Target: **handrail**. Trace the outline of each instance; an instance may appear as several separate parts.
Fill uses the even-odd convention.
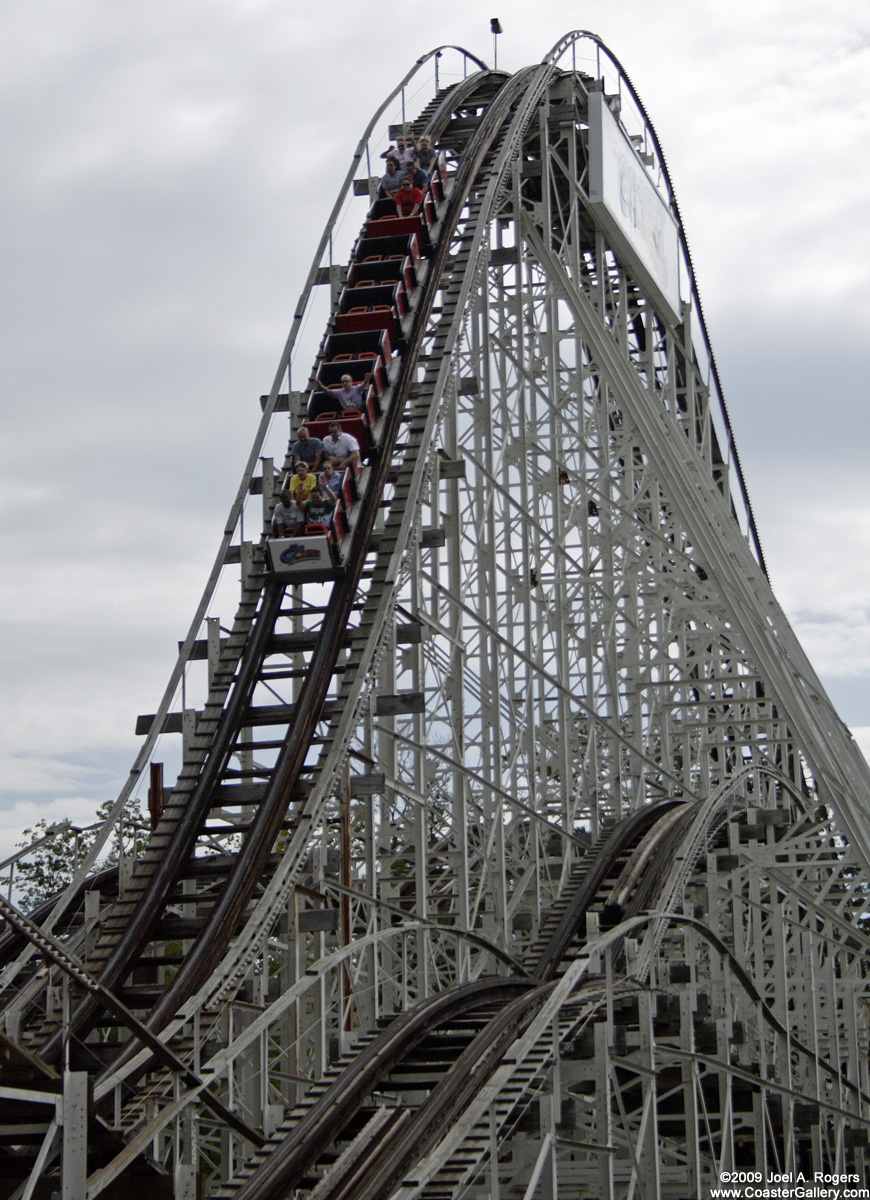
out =
[[[553,1025],[565,1005],[585,1002],[580,988],[592,961],[633,933],[654,925],[692,928],[727,960],[741,989],[758,1008],[763,1020],[795,1050],[817,1066],[825,1074],[865,1103],[870,1103],[870,1096],[802,1042],[780,1022],[743,967],[720,937],[702,921],[673,912],[656,910],[629,918],[586,944],[582,956],[575,960],[547,996],[528,1027],[520,1034],[496,1069],[465,1110],[462,1123],[454,1123],[436,1147],[414,1164],[414,1181],[396,1189],[393,1194],[397,1200],[410,1200],[417,1196],[458,1147],[467,1133],[494,1104],[532,1048],[543,1043],[553,1044]],[[781,1084],[757,1077],[757,1087],[780,1090]],[[726,1072],[742,1070],[728,1062],[720,1062],[721,1069]],[[870,1120],[850,1113],[849,1118],[870,1126]],[[588,1001],[590,1011],[595,1009],[601,1001]]]
[[[294,779],[294,771],[298,772],[304,757],[304,750],[307,746],[309,736],[316,724],[319,712],[325,689],[322,685],[328,673],[329,655],[340,644],[335,632],[342,628],[342,622],[346,621],[351,600],[359,581],[359,572],[356,568],[361,568],[362,556],[361,548],[364,544],[366,538],[361,536],[356,539],[356,550],[345,577],[336,584],[333,594],[340,601],[329,614],[323,624],[317,646],[312,661],[311,669],[297,701],[297,714],[299,718],[299,728],[294,727],[292,721],[288,736],[287,756],[282,752],[272,780],[267,788],[267,795],[273,809],[276,813],[282,796],[286,797]],[[509,120],[506,114],[511,110],[508,101],[512,103],[519,98],[521,108],[531,106],[540,102],[540,93],[552,76],[553,72],[545,69],[554,65],[545,59],[543,67],[531,68],[517,74],[504,89],[504,93],[493,103],[492,118],[499,116],[501,123],[496,130],[488,129],[486,138],[479,138],[470,150],[467,160],[463,162],[454,193],[451,199],[450,214],[458,216],[461,212],[465,197],[464,190],[474,178],[472,167],[484,161],[485,155],[496,141],[501,130],[507,130],[510,135],[500,153],[497,167],[491,169],[486,179],[488,197],[496,195],[503,182],[507,168],[511,164],[512,144],[510,139],[515,138],[517,131],[525,128],[519,115],[515,115]],[[260,439],[259,443],[255,442],[255,449],[248,461],[247,473],[243,479],[243,485],[236,498],[238,508],[230,510],[236,512],[235,523],[240,519],[260,450],[267,433],[269,422],[274,415],[277,403],[278,391],[286,373],[289,369],[296,337],[298,333],[318,270],[318,265],[322,259],[341,209],[347,197],[347,193],[372,130],[388,106],[405,86],[407,82],[423,64],[440,51],[431,51],[417,62],[415,66],[385,102],[372,119],[366,132],[360,142],[336,204],[333,209],[309,275],[307,283],[300,298],[281,361],[281,365],[277,374],[259,426],[258,435]],[[591,945],[601,947],[614,944],[616,936],[623,936],[624,931],[640,928],[643,921],[648,922],[648,927],[652,930],[652,918],[660,918],[663,923],[655,927],[663,932],[665,928],[665,922],[690,925],[700,930],[701,926],[700,922],[683,918],[666,910],[676,903],[685,881],[685,877],[691,865],[690,858],[709,839],[709,833],[714,821],[717,820],[728,794],[737,787],[742,777],[764,769],[756,766],[746,768],[736,776],[731,778],[714,796],[709,798],[701,809],[697,821],[693,820],[691,829],[685,840],[685,844],[688,848],[676,861],[675,867],[658,886],[661,903],[660,907],[666,909],[644,917],[637,917],[619,926],[617,931],[600,939]],[[696,283],[682,226],[667,171],[654,131],[650,125],[650,133],[661,159],[662,168],[671,193],[671,201],[677,214],[682,244],[690,270],[693,290],[693,298],[697,299],[698,309],[703,333],[716,379],[717,392],[727,426],[730,441],[729,445],[733,451],[740,481],[753,535],[755,535],[754,521],[742,477],[733,442],[730,425],[712,355],[700,306],[700,302],[696,294]],[[395,375],[395,387],[396,391],[395,402],[388,417],[388,428],[390,432],[385,443],[388,450],[390,446],[389,436],[393,435],[398,426],[399,413],[406,391],[405,386],[411,377],[416,349],[419,348],[423,325],[428,306],[424,302],[418,311],[422,315],[415,326],[413,335],[409,340],[409,346],[406,363],[404,354]],[[253,833],[244,846],[243,851],[239,856],[234,868],[236,876],[253,876],[258,863],[262,866],[262,861],[257,857],[261,852],[263,846],[270,847],[274,841],[274,831],[270,823],[274,818],[274,813],[266,812],[270,803],[264,802],[255,822],[257,830],[265,835],[260,838],[261,846],[253,845],[257,840]],[[617,851],[630,843],[630,838],[626,835],[619,838],[613,837],[603,849],[578,893],[582,897],[587,897],[593,884],[599,886],[607,867],[614,861]],[[567,945],[577,928],[578,914],[582,915],[583,905],[575,898],[571,908],[542,956],[542,967],[538,970],[542,972],[547,965],[548,950],[553,947],[552,954],[561,957]],[[215,949],[220,938],[215,938],[215,947],[208,945],[209,937],[203,937],[202,944],[198,945],[176,977],[180,983],[185,971],[189,971],[194,981],[190,986],[196,986],[196,980],[202,978],[202,973],[207,969],[202,965],[214,960],[215,953],[223,954],[222,950]],[[670,810],[682,802],[675,800],[667,800],[643,808],[636,812],[624,823],[626,828],[634,837],[656,821],[663,811]],[[374,483],[363,506],[364,512],[358,527],[365,534],[371,531],[369,517],[373,517],[373,510],[386,477],[389,454],[383,453],[383,462],[378,464],[373,474]],[[230,706],[224,712],[222,721],[231,725],[233,718],[230,710],[234,707],[238,711],[246,704],[249,693],[244,681],[245,672],[249,682],[253,678],[258,656],[253,652],[246,658],[243,673],[243,677],[236,681]],[[449,238],[445,236],[444,240],[436,248],[436,254],[425,290],[427,299],[430,304],[440,278],[440,268],[443,267]],[[238,920],[245,904],[240,904],[237,899],[229,898],[226,902],[225,908],[221,910],[221,904],[215,905],[216,921],[222,924],[224,931]],[[165,1018],[169,1021],[169,1012],[174,1011],[179,998],[186,1005],[190,1004],[189,996],[185,1001],[186,994],[182,986],[177,994],[167,993],[155,1008],[155,1024],[159,1026],[159,1022]],[[707,937],[718,953],[728,956],[732,964],[736,964],[735,971],[742,986],[747,990],[751,985],[751,980],[738,974],[742,969],[732,953],[722,941],[710,930],[702,935]],[[197,788],[201,791],[209,786],[219,775],[221,767],[220,761],[221,755],[220,742],[217,750],[213,751],[212,760],[206,764],[206,769]],[[235,525],[231,520],[225,529],[222,544],[223,559],[219,553],[210,580],[212,591],[217,577],[224,564],[226,551],[235,532]],[[258,633],[262,641],[265,629],[269,624],[269,611],[274,612],[277,592],[275,584],[269,584],[262,604],[269,610],[264,614],[262,608],[259,619],[263,624]],[[164,718],[173,697],[167,693],[164,697],[165,704],[162,715],[155,718],[146,740],[146,747],[150,747],[149,752],[153,751],[154,745],[159,734],[158,726]],[[329,1105],[323,1105],[316,1119],[326,1122],[320,1129],[320,1133],[330,1135],[334,1132],[333,1122],[336,1116],[335,1111],[329,1111]],[[184,667],[187,660],[184,656],[186,646],[188,655],[192,646],[192,641],[200,625],[196,623],[192,627],[184,644],[176,666],[180,671],[175,681],[183,675]],[[578,32],[563,40],[566,49],[583,37],[591,37],[600,47],[601,43],[593,35]],[[646,115],[627,76],[621,74],[645,120]],[[531,986],[529,981],[516,981],[512,984],[506,984],[503,980],[498,982],[500,987],[510,987],[527,989]],[[113,1078],[117,1078],[132,1071],[135,1064],[127,1061]],[[167,1038],[156,1035],[149,1029],[153,1045],[161,1048]],[[466,932],[445,928],[443,932],[449,936],[469,936]],[[201,1095],[203,1089],[208,1084],[198,1078],[195,1083],[197,1090],[197,1097]],[[129,793],[122,790],[121,794],[112,811],[117,811],[118,807]],[[815,1059],[814,1055],[793,1038],[793,1044],[804,1053],[808,1053]],[[764,571],[764,564],[760,546],[756,540],[755,547],[759,557],[761,566]],[[564,997],[568,995],[561,983],[554,989]],[[655,951],[655,942],[651,934],[648,955]],[[202,598],[205,607],[200,615],[200,623],[211,594]],[[298,1127],[294,1134],[297,1145],[302,1149]],[[578,978],[584,972],[579,969],[572,969],[572,975]],[[99,1086],[105,1091],[107,1080],[104,1076]],[[133,788],[132,773],[125,786]],[[442,1003],[449,1004],[445,993],[441,993]],[[764,1015],[763,1003],[758,996],[752,997],[760,1004]],[[169,866],[161,867],[164,877],[169,870]],[[103,836],[107,836],[111,826],[108,822]],[[614,65],[622,72],[616,59],[611,55]],[[369,1059],[373,1064],[377,1055],[374,1051]],[[148,921],[143,915],[140,921],[140,927]],[[471,988],[479,985],[459,985],[460,990],[463,987]],[[376,1064],[379,1072],[383,1066],[382,1061]],[[437,996],[431,1003],[431,1007],[436,1007]],[[784,786],[790,786],[786,780],[780,779]],[[449,229],[449,224],[445,217],[445,229]],[[494,127],[497,122],[493,119],[489,124]],[[199,952],[200,962],[194,961]],[[415,927],[409,923],[405,930]],[[140,1055],[139,1066],[144,1061]],[[306,1144],[306,1152],[311,1148]],[[350,953],[351,949],[347,948],[345,952]],[[278,1165],[276,1160],[272,1167]],[[777,774],[771,770],[769,774]],[[690,814],[686,813],[687,821]],[[559,50],[560,55],[565,50]],[[308,810],[305,815],[311,815]],[[299,759],[302,751],[303,758]],[[557,46],[551,54],[556,52]],[[186,979],[185,984],[191,981]]]
[[[390,1131],[383,1139],[378,1139],[377,1153],[371,1163],[363,1167],[361,1179],[354,1171],[354,1178],[348,1179],[335,1170],[323,1182],[323,1200],[348,1200],[352,1197],[364,1196],[369,1200],[385,1200],[420,1158],[436,1145],[452,1123],[456,1121],[501,1061],[505,1053],[536,1009],[542,1005],[553,985],[536,983],[508,1003],[486,1025],[445,1073],[410,1119],[401,1128]],[[252,1189],[238,1196],[238,1200],[268,1200],[269,1191]]]
[[[307,837],[297,829],[286,849],[283,859],[255,913],[251,916],[233,951],[236,961],[225,960],[201,993],[204,1002],[210,1005],[224,1000],[231,989],[232,981],[239,982],[241,966],[247,959],[248,965],[270,919],[268,913],[274,914],[280,906],[282,896],[289,887]],[[526,87],[525,102],[531,89],[531,104],[543,85],[540,68],[528,68],[508,81],[493,104],[509,104]],[[454,182],[447,213],[440,224],[451,226],[464,202],[473,164],[472,158],[466,152]],[[503,148],[500,155],[501,170],[491,173],[486,195],[491,198],[499,188],[502,175],[513,159],[524,122],[513,117],[511,143]],[[439,373],[439,384],[444,387],[452,365],[452,342],[448,339],[443,352]],[[304,811],[305,823],[313,822],[319,809],[317,797],[308,797]],[[461,313],[473,272],[467,272],[457,304],[457,314]],[[441,268],[438,256],[430,262],[430,278],[438,278]],[[439,235],[439,256],[445,253],[448,241]],[[535,75],[538,81],[530,90],[526,85],[529,75]],[[417,351],[409,344],[404,358],[410,360]],[[393,552],[394,564],[401,545],[400,537]],[[365,496],[374,495],[377,489],[370,484]],[[306,682],[310,681],[314,666],[313,659]],[[431,299],[421,302],[421,308],[428,308]],[[398,405],[395,411],[391,406],[390,412],[398,420]],[[325,767],[321,774],[322,781],[328,773]],[[458,326],[455,320],[451,331],[456,332]],[[297,744],[296,753],[300,752],[302,746]],[[395,384],[401,392],[401,382]],[[491,106],[487,113],[496,111]]]

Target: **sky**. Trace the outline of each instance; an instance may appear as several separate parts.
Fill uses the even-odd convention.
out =
[[[709,330],[773,586],[842,717],[870,751],[870,514],[868,409],[870,148],[870,7],[853,0],[735,0],[727,6],[699,0],[625,0],[402,3],[335,0],[325,7],[266,0],[6,0],[0,11],[0,129],[4,151],[0,212],[0,857],[41,817],[87,823],[98,803],[115,796],[136,754],[135,716],[154,711],[210,569],[259,417],[259,395],[268,392],[316,244],[368,117],[418,57],[439,43],[458,44],[492,63],[491,15],[501,20],[497,65],[511,71],[537,61],[568,31],[581,27],[600,34],[631,78],[659,135],[682,211]]]

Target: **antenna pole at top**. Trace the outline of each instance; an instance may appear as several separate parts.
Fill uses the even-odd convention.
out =
[[[497,69],[497,38],[503,31],[498,18],[491,18],[490,23],[491,30],[493,37],[493,63],[494,69]]]

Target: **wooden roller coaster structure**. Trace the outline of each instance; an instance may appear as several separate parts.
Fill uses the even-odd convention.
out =
[[[867,899],[870,771],[826,696],[770,589],[675,196],[658,138],[624,69],[594,34],[574,32],[536,64],[509,76],[450,46],[421,57],[367,125],[315,255],[208,583],[159,708],[138,722],[144,743],[106,825],[63,894],[28,914],[0,898],[1,1200],[39,1197],[438,1200],[463,1196],[700,1197],[721,1181],[763,1187],[777,1177],[840,1175],[842,1187],[870,1187]],[[348,420],[362,440],[362,464],[345,475],[331,535],[277,553],[268,522],[291,463],[281,444],[307,418],[314,393],[347,373],[366,384],[364,410]],[[397,131],[429,135],[440,151],[422,217],[398,218],[378,198],[372,148]],[[106,839],[150,783],[155,826],[144,852],[98,872]],[[310,375],[294,364],[303,320],[323,318],[325,331]],[[416,120],[404,119],[410,82],[433,93]],[[220,613],[233,589],[241,592],[233,616]]]

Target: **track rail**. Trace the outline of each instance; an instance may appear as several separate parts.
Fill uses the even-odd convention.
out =
[[[460,986],[422,1002],[409,1011],[394,1018],[382,1035],[370,1043],[315,1102],[280,1145],[264,1156],[248,1182],[226,1194],[235,1196],[237,1200],[254,1200],[296,1186],[304,1175],[335,1142],[364,1101],[384,1078],[401,1063],[422,1040],[437,1033],[440,1028],[450,1029],[458,1018],[473,1013],[480,1008],[506,1004],[530,990],[531,981],[491,978]]]
[[[617,859],[675,806],[685,807],[680,801],[663,801],[635,812],[619,825],[601,853],[597,856],[581,886],[576,892],[548,943],[541,949],[538,963],[533,971],[533,977],[546,983],[551,980],[563,959],[598,891],[609,876]]]

